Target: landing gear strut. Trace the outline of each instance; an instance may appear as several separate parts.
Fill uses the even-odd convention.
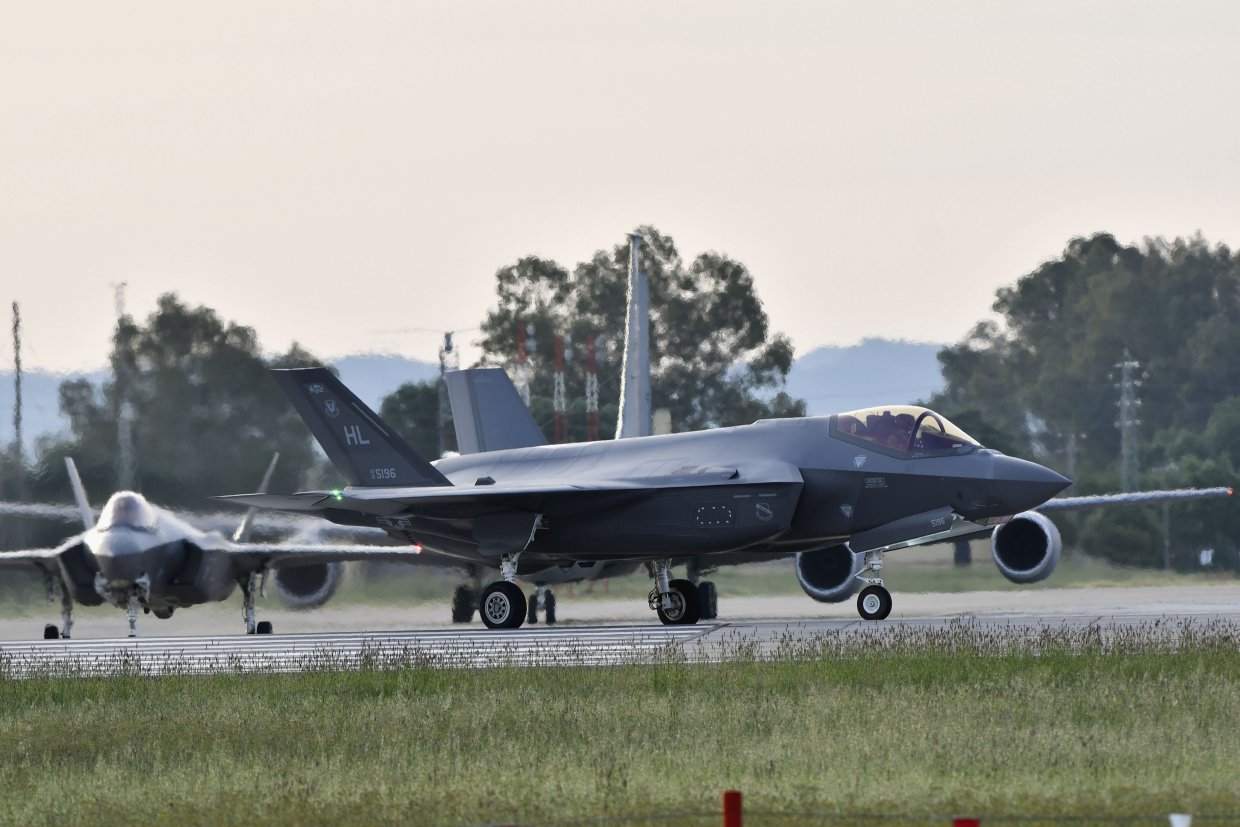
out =
[[[526,618],[527,602],[522,590],[514,582],[516,575],[518,554],[503,555],[501,562],[501,574],[505,580],[492,583],[483,590],[480,600],[479,609],[482,621],[490,629],[504,628],[509,629],[519,628]]]
[[[273,624],[269,621],[255,622],[255,594],[261,592],[260,581],[260,576],[258,572],[250,572],[239,577],[239,582],[243,597],[243,618],[245,623],[247,635],[269,635],[273,633]]]
[[[858,580],[868,585],[859,592],[857,604],[859,613],[862,618],[868,620],[882,620],[888,617],[892,608],[892,598],[879,575],[883,566],[883,557],[880,551],[865,552],[863,568],[857,576]]]
[[[70,592],[59,575],[44,571],[44,580],[49,602],[60,600],[62,625],[59,630],[54,624],[46,624],[44,630],[43,637],[48,640],[61,639],[70,639],[73,622],[73,600]]]
[[[655,610],[661,622],[667,625],[691,625],[697,623],[700,617],[698,589],[688,580],[670,580],[670,561],[660,560],[653,563],[656,584],[648,596],[648,603],[651,609]]]

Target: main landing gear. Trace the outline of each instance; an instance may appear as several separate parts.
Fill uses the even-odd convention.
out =
[[[73,622],[73,597],[59,575],[44,571],[44,580],[49,602],[60,600],[62,625],[59,629],[53,624],[46,624],[43,633],[43,640],[69,639]]]
[[[890,592],[885,588],[882,578],[878,576],[883,566],[882,552],[878,551],[865,552],[864,565],[857,578],[867,584],[858,595],[857,605],[860,616],[867,620],[882,620],[888,617],[892,608],[892,598]]]
[[[479,604],[479,611],[484,625],[491,629],[515,629],[520,627],[526,618],[528,608],[524,593],[514,582],[516,575],[518,554],[503,555],[501,562],[501,574],[505,579],[492,583],[483,590]]]
[[[688,580],[670,580],[670,561],[660,560],[653,563],[656,584],[648,596],[648,603],[651,609],[655,610],[661,622],[667,625],[691,625],[697,623],[700,618],[699,588]]]
[[[247,635],[271,635],[274,627],[270,621],[255,622],[255,599],[256,593],[261,593],[260,576],[258,572],[250,572],[239,577],[239,582],[243,597],[243,615]]]
[[[537,585],[534,593],[529,595],[528,600],[527,622],[532,625],[538,623],[538,614],[542,611],[546,625],[554,625],[556,621],[556,601],[554,593],[545,585]]]

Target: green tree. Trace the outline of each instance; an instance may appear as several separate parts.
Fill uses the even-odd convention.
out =
[[[686,265],[671,238],[646,225],[638,230],[644,237],[641,263],[650,280],[652,406],[669,409],[676,432],[739,424],[766,417],[804,415],[804,401],[789,398],[782,388],[793,357],[793,346],[783,334],[772,334],[749,271],[739,262],[715,252],[703,253]],[[568,334],[571,343],[565,376],[570,415],[570,439],[585,439],[586,338],[595,336],[600,397],[600,434],[607,438],[615,431],[627,303],[629,246],[622,243],[577,265],[571,273],[557,262],[531,256],[499,270],[496,275],[498,303],[482,323],[484,363],[515,369],[517,327],[527,329],[532,413],[550,436],[553,431],[553,372],[555,335]]]
[[[72,437],[44,445],[33,475],[33,486],[41,496],[62,497],[67,490],[62,457],[73,455],[88,488],[96,498],[118,487],[118,415],[125,400],[132,407],[135,489],[150,493],[160,505],[202,507],[207,495],[252,491],[275,450],[282,454],[272,489],[294,490],[317,465],[307,431],[265,368],[314,365],[318,361],[295,344],[287,353],[265,361],[254,329],[224,321],[209,307],[189,308],[172,293],[159,298],[157,310],[141,325],[126,316],[117,327],[111,361],[114,377],[99,390],[86,381],[64,382],[60,389],[61,406],[70,423]]]
[[[423,456],[431,459],[438,458],[442,451],[456,450],[455,433],[447,422],[441,440],[439,418],[439,381],[434,381],[404,383],[382,401],[380,417],[391,426]]]
[[[1009,448],[1066,472],[1074,465],[1078,494],[1115,488],[1121,437],[1116,426],[1119,376],[1115,366],[1128,350],[1140,364],[1140,438],[1146,485],[1182,484],[1193,475],[1210,485],[1227,485],[1234,478],[1237,404],[1228,400],[1240,395],[1240,335],[1234,322],[1240,309],[1240,260],[1225,245],[1211,246],[1203,239],[1148,239],[1141,245],[1122,245],[1107,233],[1070,240],[1063,253],[998,292],[994,306],[1000,320],[981,323],[963,340],[939,354],[947,386],[931,403],[952,418],[982,418],[1008,439]],[[1148,509],[1127,517],[1117,510],[1088,517],[1082,527],[1082,542],[1092,551],[1139,564],[1161,563],[1161,530],[1154,531],[1151,547],[1135,538],[1153,520]],[[1224,504],[1175,507],[1175,514],[1208,514],[1213,522],[1203,532],[1182,523],[1176,534],[1184,543],[1203,542],[1222,531]],[[1227,462],[1204,462],[1220,450]]]

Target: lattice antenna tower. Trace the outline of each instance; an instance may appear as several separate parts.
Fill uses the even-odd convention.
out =
[[[518,322],[516,328],[517,350],[514,383],[519,395],[528,408],[530,401],[530,389],[531,367],[529,361],[529,353],[537,348],[534,338],[535,326],[531,323],[524,323]]]
[[[586,371],[585,394],[586,434],[587,441],[595,441],[599,439],[599,388],[597,370],[597,354],[596,349],[601,343],[601,336],[598,340],[593,334],[588,334],[586,341]]]
[[[571,337],[566,334],[556,334],[554,340],[555,347],[553,404],[555,427],[555,443],[561,444],[569,442],[566,396],[565,365],[569,357],[568,349],[571,345]]]
[[[1121,440],[1121,455],[1120,459],[1121,487],[1123,491],[1135,491],[1140,483],[1139,427],[1141,423],[1139,416],[1141,401],[1137,392],[1143,383],[1139,362],[1132,357],[1129,350],[1125,347],[1123,360],[1114,367],[1120,371],[1120,381],[1117,386],[1120,392],[1118,404],[1119,413],[1116,425],[1120,430]]]

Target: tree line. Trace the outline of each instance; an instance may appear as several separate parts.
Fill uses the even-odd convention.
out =
[[[1123,245],[1107,234],[1072,239],[1062,253],[997,292],[994,318],[979,322],[964,339],[939,353],[946,389],[927,402],[989,446],[1074,473],[1076,494],[1116,490],[1119,485],[1118,372],[1126,351],[1139,366],[1140,425],[1137,430],[1142,487],[1230,484],[1240,463],[1240,305],[1240,257],[1199,237]],[[207,494],[251,490],[275,449],[282,455],[273,490],[293,490],[338,482],[265,369],[320,364],[315,356],[297,345],[276,356],[263,355],[255,330],[222,319],[210,308],[189,306],[170,293],[142,323],[126,316],[118,325],[110,357],[112,377],[99,388],[83,380],[63,382],[59,399],[70,433],[43,439],[27,480],[31,500],[65,500],[64,455],[74,455],[89,490],[111,492],[128,472],[133,486],[167,505],[201,508]],[[642,263],[650,283],[652,403],[669,411],[674,431],[747,423],[760,418],[804,415],[806,405],[783,391],[795,351],[787,337],[772,330],[747,267],[722,253],[703,252],[686,261],[671,237],[645,225]],[[573,344],[564,367],[570,441],[586,439],[584,343],[592,336],[597,344],[600,438],[615,432],[630,250],[620,243],[570,267],[532,254],[500,268],[495,275],[496,302],[481,322],[482,364],[516,369],[518,329],[526,338],[531,411],[552,439],[554,337],[566,334]],[[1163,515],[1156,507],[1102,511],[1061,522],[1066,539],[1133,565],[1159,565],[1164,555]],[[1175,506],[1170,516],[1176,564],[1192,566],[1197,548],[1220,548],[1219,563],[1234,565],[1237,516],[1226,501]],[[440,447],[437,382],[404,384],[383,400],[380,413],[422,453],[435,457]],[[118,447],[131,441],[136,460],[126,473]],[[3,477],[11,479],[12,450]]]

